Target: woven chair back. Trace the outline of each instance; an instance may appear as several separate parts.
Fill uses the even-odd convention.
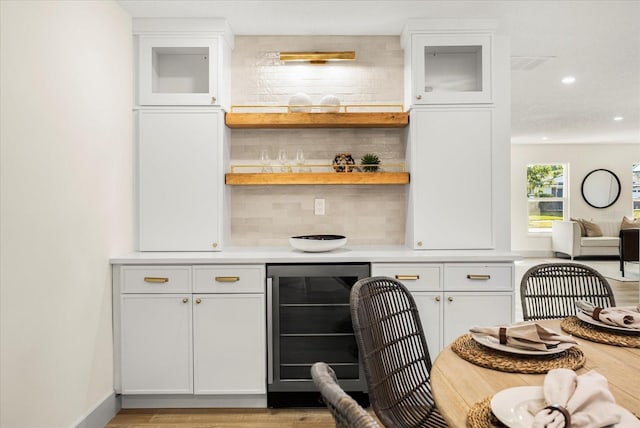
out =
[[[520,286],[520,292],[524,321],[545,319],[562,318],[576,314],[575,300],[584,300],[600,307],[606,307],[615,306],[615,299],[611,287],[605,278],[593,268],[585,265],[574,263],[552,263],[533,266],[523,275]]]
[[[338,428],[381,428],[372,416],[339,386],[334,370],[330,366],[324,362],[315,362],[311,368],[311,374],[313,381],[319,390],[323,400],[327,407],[330,411]]]
[[[395,279],[384,277],[374,277],[360,280],[352,288],[350,302],[353,327],[367,380],[370,402],[383,426],[408,428],[415,427],[447,427],[436,407],[430,385],[431,360],[417,308],[414,299],[404,285]]]

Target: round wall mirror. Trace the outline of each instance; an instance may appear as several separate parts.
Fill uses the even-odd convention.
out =
[[[589,205],[595,208],[606,208],[614,204],[619,197],[621,189],[619,178],[612,171],[605,169],[597,169],[588,173],[585,177],[582,182],[581,190],[583,198]]]

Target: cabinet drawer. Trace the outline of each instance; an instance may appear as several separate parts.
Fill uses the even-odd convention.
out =
[[[385,276],[397,279],[403,283],[410,291],[429,291],[442,289],[442,265],[436,264],[408,263],[410,264],[392,263],[394,264],[371,264],[371,276]]]
[[[265,270],[264,265],[223,265],[219,266],[194,266],[194,292],[199,293],[264,293],[265,289]]]
[[[188,266],[123,266],[121,269],[121,287],[122,293],[191,293],[191,268]]]
[[[490,291],[503,290],[513,290],[513,265],[468,264],[457,264],[455,265],[445,265],[444,274],[445,290],[473,291],[484,290]]]

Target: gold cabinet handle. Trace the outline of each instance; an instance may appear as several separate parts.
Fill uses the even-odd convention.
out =
[[[183,298],[182,301],[184,303],[188,303],[189,299],[187,298]]]
[[[441,301],[441,297],[440,296],[436,296],[435,299],[436,302],[440,302]]]
[[[416,99],[418,99],[418,100],[422,99],[422,95],[416,95]]]
[[[169,282],[169,278],[165,277],[144,277],[144,282],[151,283],[165,283]]]
[[[240,280],[240,277],[238,276],[216,276],[215,279],[215,281],[220,282],[236,282]]]
[[[488,280],[491,278],[490,275],[486,274],[468,274],[466,277],[471,280]]]
[[[454,298],[453,300],[453,297],[449,297],[447,298],[448,302],[453,302]]]
[[[203,301],[199,298],[196,299],[196,304],[199,304]]]
[[[419,275],[395,275],[395,279],[400,280],[417,280],[420,278]]]

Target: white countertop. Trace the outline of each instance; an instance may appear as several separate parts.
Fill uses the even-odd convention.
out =
[[[511,262],[522,259],[520,255],[510,252],[500,252],[489,250],[413,250],[403,246],[374,247],[370,246],[348,246],[327,252],[317,253],[304,252],[288,247],[242,247],[228,248],[223,251],[215,252],[135,252],[109,259],[111,264],[125,264],[129,265],[142,264],[238,264],[261,263],[337,263],[360,262],[393,262],[398,263],[407,262]]]

